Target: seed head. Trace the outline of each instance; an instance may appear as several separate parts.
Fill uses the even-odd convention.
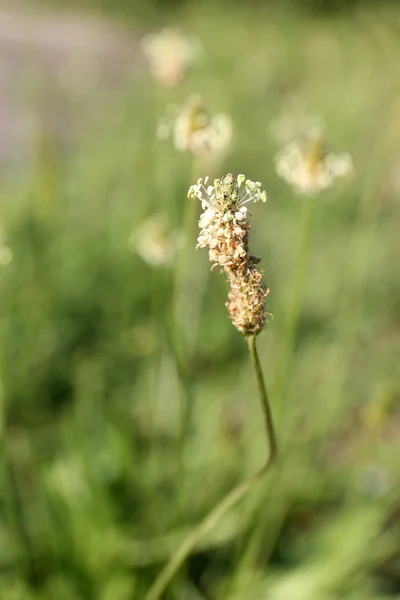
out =
[[[222,179],[215,179],[213,185],[208,185],[208,178],[201,179],[189,189],[188,198],[197,198],[201,201],[203,212],[199,221],[200,233],[197,247],[208,247],[210,260],[214,267],[220,266],[227,275],[231,288],[227,305],[232,322],[243,335],[257,334],[263,327],[266,318],[265,299],[269,292],[262,282],[262,272],[257,269],[258,259],[248,254],[248,236],[250,228],[248,204],[261,200],[265,202],[267,198],[266,192],[261,190],[261,183],[247,180],[243,174],[236,177],[229,173]]]

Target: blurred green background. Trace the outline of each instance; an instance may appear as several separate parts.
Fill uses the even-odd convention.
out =
[[[276,423],[280,459],[275,469],[202,540],[168,588],[166,600],[356,600],[400,598],[400,408],[399,404],[400,280],[400,7],[395,3],[203,3],[168,4],[89,1],[72,5],[59,1],[0,10],[1,63],[5,76],[2,93],[13,91],[1,109],[9,138],[3,132],[1,198],[2,248],[10,250],[0,267],[0,411],[0,598],[7,600],[141,600],[177,544],[233,485],[258,468],[265,460],[265,442],[255,382],[245,343],[226,316],[226,278],[210,270],[206,250],[195,250],[200,207],[187,200],[187,189],[200,176],[240,173],[262,182],[269,195],[268,204],[254,206],[250,245],[266,272],[272,320],[258,340]],[[270,131],[298,105],[303,112],[324,119],[328,144],[353,156],[354,176],[311,199],[297,196],[274,172],[274,155],[281,147]],[[211,113],[224,111],[233,117],[234,141],[222,161],[204,163],[176,150],[171,142],[156,139],[157,123],[171,103],[183,104],[192,92],[200,93]],[[200,39],[204,53],[179,86],[166,88],[153,79],[140,50],[140,37],[166,24]],[[174,263],[163,268],[149,265],[132,249],[131,236],[149,216],[161,215],[172,231],[181,231],[181,244]],[[12,38],[10,22],[21,29],[22,51],[6,41]],[[35,35],[46,59],[56,61],[42,69]],[[71,15],[80,28],[68,32]],[[92,25],[102,31],[96,46]],[[67,39],[65,55],[54,50]],[[18,137],[22,121],[29,134]]]

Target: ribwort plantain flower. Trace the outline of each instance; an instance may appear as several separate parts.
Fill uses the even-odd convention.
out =
[[[231,289],[227,306],[233,323],[246,339],[257,382],[257,386],[263,417],[268,449],[267,457],[262,467],[237,485],[218,502],[197,526],[181,543],[172,555],[146,594],[145,600],[160,600],[168,584],[202,537],[210,531],[227,512],[234,505],[249,492],[256,483],[267,474],[275,462],[277,454],[277,444],[271,409],[256,342],[257,335],[262,329],[266,320],[265,299],[269,291],[262,282],[262,272],[257,269],[259,260],[249,254],[248,247],[248,237],[250,226],[247,205],[252,202],[267,201],[266,192],[261,190],[261,183],[247,180],[243,174],[236,177],[228,173],[223,179],[216,179],[213,184],[208,185],[208,178],[198,180],[196,184],[190,187],[187,197],[200,199],[203,210],[199,224],[201,230],[198,240],[198,246],[209,248],[210,260],[227,274]]]
[[[188,152],[194,155],[199,156],[209,153],[214,153],[223,152],[230,144],[232,137],[232,123],[231,119],[227,114],[221,113],[214,115],[210,115],[206,110],[202,98],[194,94],[181,109],[175,110],[173,115],[162,119],[159,124],[157,134],[160,139],[165,139],[171,136],[173,140],[175,147],[178,151]]]
[[[167,28],[157,33],[147,35],[142,41],[142,48],[145,55],[149,62],[150,66],[155,78],[165,85],[172,86],[179,84],[183,79],[190,64],[197,59],[201,52],[201,46],[199,41],[193,37],[186,37],[174,29]]]
[[[335,154],[325,150],[321,133],[313,131],[303,139],[290,141],[276,157],[276,172],[291,185],[296,193],[308,195],[313,195],[332,186],[336,179],[350,174],[352,170],[352,160],[348,153]]]
[[[258,334],[262,329],[266,320],[265,299],[270,290],[262,283],[262,272],[257,267],[260,260],[249,254],[248,245],[248,238],[250,227],[248,204],[259,201],[266,202],[267,197],[266,192],[261,190],[261,183],[248,180],[243,174],[235,178],[231,173],[221,179],[215,179],[212,185],[208,185],[208,178],[198,180],[197,184],[189,187],[188,198],[197,198],[201,201],[203,212],[199,221],[200,232],[197,247],[208,247],[210,260],[214,268],[218,266],[226,273],[230,286],[229,300],[227,307],[233,324],[245,336]]]

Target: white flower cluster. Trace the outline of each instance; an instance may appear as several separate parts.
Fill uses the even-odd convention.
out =
[[[231,118],[227,115],[222,113],[211,116],[205,111],[202,99],[196,96],[189,99],[186,105],[181,109],[176,111],[172,117],[162,119],[157,130],[157,134],[160,139],[165,139],[172,136],[175,147],[178,151],[190,152],[194,155],[202,155],[209,152],[215,153],[224,151],[230,144],[232,137],[232,123]]]
[[[183,79],[188,67],[201,53],[201,46],[197,38],[191,38],[185,37],[175,29],[166,28],[158,33],[147,35],[142,41],[142,49],[149,63],[155,77],[162,83],[170,86],[179,84]]]
[[[295,140],[287,144],[281,152],[276,156],[276,169],[278,174],[290,184],[297,193],[301,194],[312,195],[330,187],[334,183],[337,178],[343,177],[351,173],[352,169],[352,160],[349,154],[345,153],[336,154],[323,151],[320,138],[315,138],[311,137],[306,140],[299,141]]]
[[[240,175],[235,179],[229,175],[222,179],[215,179],[212,185],[208,185],[209,178],[199,179],[197,183],[189,188],[188,197],[200,199],[203,211],[199,221],[200,233],[197,247],[204,247],[209,246],[210,251],[209,255],[211,261],[222,266],[226,266],[246,255],[247,249],[243,241],[249,228],[248,221],[250,215],[246,205],[252,202],[266,202],[267,198],[266,192],[261,190],[261,183],[246,179],[244,175]]]
[[[172,263],[179,245],[180,241],[178,234],[170,231],[164,219],[160,216],[154,216],[141,224],[131,235],[129,239],[129,244],[130,248],[138,253],[145,262],[151,266],[158,267],[162,266],[167,267]]]
[[[259,201],[266,202],[267,198],[266,192],[261,190],[261,182],[254,182],[248,179],[243,174],[239,174],[236,179],[237,187],[233,181],[233,175],[231,184],[233,188],[231,196],[228,197],[226,189],[227,184],[226,180],[228,176],[223,179],[215,179],[212,185],[207,185],[209,181],[209,177],[199,178],[197,184],[190,186],[188,194],[188,198],[197,198],[201,201],[203,209],[214,207],[225,207],[228,202],[231,206],[242,207],[250,203]]]

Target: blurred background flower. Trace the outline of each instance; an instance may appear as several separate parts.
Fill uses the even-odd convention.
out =
[[[225,151],[230,145],[232,138],[232,121],[229,115],[223,113],[211,115],[206,111],[202,98],[198,95],[193,95],[188,99],[186,103],[182,108],[178,109],[171,107],[170,111],[174,116],[162,118],[157,130],[158,139],[166,139],[171,136],[175,147],[179,151],[189,152],[194,155],[199,156],[209,153],[219,153]]]
[[[189,38],[175,29],[170,28],[166,28],[157,33],[150,34],[144,37],[142,41],[142,48],[155,78],[163,84],[169,86],[173,86],[182,82],[188,68],[201,54],[202,48],[199,40],[193,36]]]
[[[324,142],[320,130],[309,131],[305,139],[291,140],[276,157],[276,167],[278,175],[291,184],[295,192],[308,195],[316,194],[330,187],[338,178],[348,176],[352,171],[352,159],[348,153],[335,154],[324,149]]]

